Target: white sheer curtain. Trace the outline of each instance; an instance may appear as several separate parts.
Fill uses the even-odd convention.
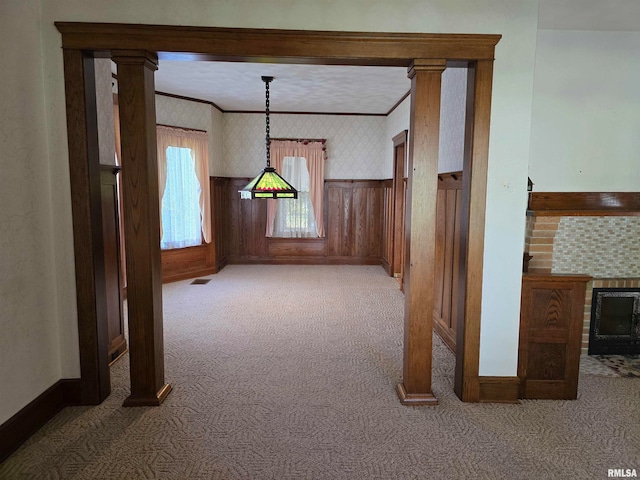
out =
[[[201,230],[199,200],[201,189],[195,171],[195,162],[193,158],[191,149],[179,147],[168,147],[166,153],[166,184],[161,206],[162,225],[163,225],[161,244],[162,249],[182,248],[202,244],[202,234]]]
[[[304,157],[309,175],[309,195],[312,207],[312,211],[315,215],[316,235],[311,236],[325,237],[323,212],[324,182],[325,140],[271,140],[271,165],[288,181],[287,175],[282,175],[283,161],[285,157]],[[281,200],[267,199],[267,216],[266,233],[267,237],[277,236],[274,231],[275,218],[278,204]],[[292,185],[297,188],[295,184]]]
[[[313,207],[310,197],[310,177],[306,159],[302,157],[284,157],[281,175],[291,183],[298,191],[298,199],[279,199],[274,222],[273,236],[291,238],[318,237]]]
[[[158,174],[161,214],[161,245],[162,249],[179,248],[201,244],[203,239],[208,244],[211,240],[211,223],[208,163],[208,145],[206,132],[188,130],[166,126],[157,126]],[[190,201],[197,191],[196,203],[197,209],[194,214],[190,206],[179,207],[178,201]],[[191,225],[195,222],[198,227],[198,233],[194,237]],[[171,198],[165,200],[167,189],[172,186]],[[186,189],[185,197],[175,193]],[[184,233],[177,233],[179,228],[185,228]],[[170,220],[172,225],[167,225]]]

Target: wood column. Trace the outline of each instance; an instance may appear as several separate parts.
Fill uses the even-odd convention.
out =
[[[481,60],[469,65],[467,84],[467,101],[463,171],[463,188],[462,192],[458,300],[458,311],[463,313],[463,321],[458,325],[456,345],[456,365],[454,387],[456,395],[464,402],[480,402],[479,360],[484,241],[489,139],[493,65],[493,60]]]
[[[69,158],[69,164],[74,243],[81,378],[79,403],[84,404],[100,404],[110,393],[110,382],[108,352],[107,312],[104,250],[102,232],[102,215],[95,77],[94,59],[92,55],[73,49],[64,49],[65,87]]]
[[[406,219],[405,280],[404,347],[403,382],[396,387],[401,403],[408,405],[436,405],[437,401],[431,392],[432,364],[432,318],[434,306],[436,216],[441,86],[442,73],[446,65],[446,60],[415,60],[408,70],[408,75],[411,80],[411,97],[408,186],[406,205]]]
[[[130,366],[131,392],[123,406],[158,406],[171,391],[171,386],[164,381],[162,293],[160,244],[159,201],[154,80],[154,72],[157,68],[157,55],[144,51],[113,51],[113,59],[118,67],[118,82],[122,159],[123,207],[125,238],[128,314],[130,342]]]

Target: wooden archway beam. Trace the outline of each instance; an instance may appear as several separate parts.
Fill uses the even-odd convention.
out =
[[[91,23],[55,22],[56,27],[62,34],[62,48],[108,52],[115,49],[130,49],[157,52],[160,59],[170,59],[259,61],[275,63],[294,63],[397,66],[407,67],[417,58],[444,58],[448,60],[466,60],[493,59],[495,46],[500,39],[501,35],[344,32],[256,29]]]

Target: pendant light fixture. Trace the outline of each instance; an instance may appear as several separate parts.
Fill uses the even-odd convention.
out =
[[[247,185],[243,189],[239,190],[242,199],[267,198],[271,198],[275,199],[282,198],[297,199],[297,190],[281,177],[270,164],[270,133],[269,100],[269,83],[273,81],[273,77],[267,76],[261,76],[262,80],[265,84],[266,114],[266,168]]]

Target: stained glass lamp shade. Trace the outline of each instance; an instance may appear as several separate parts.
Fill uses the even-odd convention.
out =
[[[245,187],[239,191],[242,199],[265,198],[290,198],[297,199],[297,190],[293,187],[285,180],[271,167],[267,167]]]
[[[270,133],[269,110],[269,84],[274,78],[263,76],[262,79],[265,83],[266,101],[266,106],[265,110],[266,114],[266,168],[245,187],[239,191],[241,195],[241,199],[270,198],[276,199],[281,198],[297,199],[297,190],[279,175],[274,168],[270,166]]]

